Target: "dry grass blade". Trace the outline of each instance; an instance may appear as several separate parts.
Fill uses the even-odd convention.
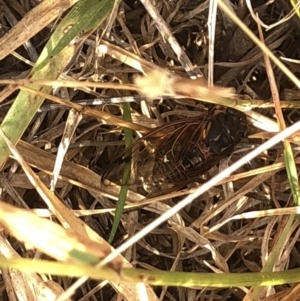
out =
[[[203,193],[205,192],[214,185],[218,184],[221,180],[228,176],[237,169],[256,156],[273,145],[285,138],[300,130],[300,121],[289,128],[280,133],[273,138],[263,144],[240,160],[235,163],[225,170],[223,171],[213,178],[197,189],[197,191],[191,195],[187,197],[182,201],[173,207],[163,215],[158,218],[134,236],[128,240],[120,247],[116,251],[112,253],[101,262],[100,265],[104,265],[108,262],[113,259],[117,256],[119,252],[121,253],[138,240],[146,235],[162,223],[166,221],[180,210],[182,209]]]
[[[156,98],[163,95],[170,95],[174,97],[181,95],[186,97],[202,99],[212,103],[218,103],[218,100],[216,100],[216,96],[222,96],[222,98],[230,98],[234,96],[232,89],[228,88],[214,87],[208,87],[204,80],[195,80],[183,78],[173,75],[165,71],[153,71],[146,77],[139,77],[136,79],[136,83],[141,93],[145,95],[150,98]]]
[[[57,157],[54,168],[53,173],[53,180],[52,178],[50,190],[53,192],[55,191],[55,187],[57,183],[58,178],[62,165],[63,161],[68,149],[73,137],[75,131],[82,117],[77,111],[72,110],[71,109],[68,117],[66,126],[63,137],[58,150]]]
[[[298,6],[285,1],[220,1],[196,0],[144,1],[116,0],[44,1],[34,7],[34,1],[0,1],[4,5],[1,17],[0,119],[2,132],[0,150],[1,175],[0,180],[0,222],[5,231],[0,242],[2,256],[0,263],[8,297],[48,301],[72,296],[72,300],[197,300],[268,300],[272,298],[297,299],[299,277],[297,245],[300,231],[298,221],[293,217],[300,212],[291,199],[297,197],[299,153],[299,132],[290,137],[276,135],[284,129],[299,129],[299,29]],[[118,224],[114,220],[119,192],[129,188]],[[125,128],[131,130],[134,140],[131,146],[126,142]],[[286,172],[288,155],[294,163],[294,174]],[[46,281],[51,278],[60,285],[58,293]],[[130,180],[122,183],[123,171],[132,172]],[[133,120],[124,120],[124,107]],[[53,295],[40,297],[40,292],[52,291]],[[112,229],[115,235],[112,242],[107,242]],[[259,32],[257,22],[264,28]],[[131,160],[133,168],[126,168]],[[78,282],[72,277],[81,277]]]
[[[185,69],[187,73],[190,77],[194,79],[196,78],[203,77],[202,73],[201,72],[197,67],[193,66],[190,60],[186,54],[180,46],[177,41],[174,37],[169,28],[165,22],[159,14],[156,8],[152,3],[151,1],[147,0],[141,0],[147,11],[152,18],[162,36],[169,44],[171,48],[172,48],[178,59],[178,60]]]
[[[40,4],[26,14],[23,19],[14,26],[5,36],[0,39],[0,61],[4,58],[31,38],[54,20],[62,15],[64,11],[65,11],[77,2],[79,0],[61,0],[57,1],[48,0],[40,2]]]
[[[229,10],[223,2],[218,0],[218,3],[221,9],[225,11],[228,16],[234,21],[239,24],[240,28],[242,28],[247,34],[261,49],[264,52],[268,55],[273,62],[275,62],[278,67],[291,79],[298,88],[300,88],[300,82],[298,78],[279,60],[276,57],[251,31]]]

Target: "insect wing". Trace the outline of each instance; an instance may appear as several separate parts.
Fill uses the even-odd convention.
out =
[[[157,194],[181,188],[193,181],[198,181],[203,174],[218,163],[223,158],[231,153],[241,137],[241,126],[242,122],[240,116],[234,111],[226,112],[218,112],[204,119],[196,118],[189,118],[177,120],[157,128],[143,138],[139,139],[131,146],[132,158],[132,171],[136,171],[129,184],[132,188],[141,189],[140,193]],[[122,176],[125,163],[130,161],[130,157],[126,156],[125,152],[117,158],[103,174],[103,178],[116,183],[121,184],[120,180]]]
[[[143,138],[137,140],[131,147],[133,167],[132,170],[136,171],[133,182],[127,183],[133,188],[141,188],[148,193],[153,193],[159,191],[168,190],[183,183],[193,178],[196,172],[201,172],[201,167],[206,160],[210,159],[211,155],[206,148],[204,141],[204,137],[201,137],[205,123],[197,118],[191,118],[187,119],[182,119],[162,126],[154,130]],[[123,152],[110,166],[102,175],[103,179],[107,179],[112,182],[119,184],[122,176],[124,165],[131,160]]]

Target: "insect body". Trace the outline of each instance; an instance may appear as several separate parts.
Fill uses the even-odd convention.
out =
[[[133,160],[135,168],[132,169],[137,171],[134,183],[148,193],[157,195],[167,191],[179,189],[198,179],[207,171],[218,163],[220,159],[230,155],[233,151],[234,147],[240,140],[245,131],[245,121],[243,116],[238,112],[228,108],[226,112],[222,111],[217,111],[213,114],[202,119],[198,117],[180,119],[157,128],[144,137],[136,141],[132,146]],[[116,159],[114,163],[103,174],[103,179],[119,183],[122,176],[122,168],[125,162],[129,162],[129,158],[123,155]]]

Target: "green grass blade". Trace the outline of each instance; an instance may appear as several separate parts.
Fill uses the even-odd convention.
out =
[[[132,283],[136,283],[145,282],[152,285],[160,286],[164,285],[178,287],[211,287],[226,288],[244,286],[248,287],[253,286],[270,286],[288,284],[300,282],[300,268],[286,271],[262,273],[202,273],[180,272],[171,272],[155,270],[147,270],[127,268],[123,268],[116,273],[112,268],[105,266],[101,268],[88,265],[73,263],[72,264],[42,260],[20,259],[11,258],[7,259],[1,256],[0,261],[0,267],[5,268],[14,268],[24,272],[29,272],[44,273],[63,276],[76,277],[87,276],[94,279],[105,279],[111,281],[115,281],[119,278],[121,280]]]
[[[295,205],[299,206],[299,191],[298,176],[293,153],[291,146],[289,142],[283,142],[284,148],[284,160],[289,181],[293,198]],[[282,247],[286,242],[286,237],[288,237],[291,228],[294,221],[294,216],[290,216],[286,222],[283,229],[279,230],[282,232],[278,236],[279,238],[276,243],[273,247],[269,255],[268,259],[263,268],[261,272],[272,272],[277,261],[282,251]],[[257,300],[260,296],[260,289],[255,287],[251,295],[252,300]]]
[[[44,79],[53,80],[57,78],[75,55],[77,49],[76,43],[69,43],[79,34],[81,35],[88,34],[94,26],[94,30],[104,21],[113,7],[114,0],[80,0],[72,9],[57,27],[41,54],[37,62],[30,75],[30,79]],[[21,91],[15,100],[12,106],[2,122],[1,127],[4,132],[13,144],[17,143],[23,134],[39,108],[43,102],[44,98]],[[0,167],[4,164],[9,155],[9,149],[4,141],[0,138]],[[33,84],[28,87],[50,94],[52,87],[43,87]],[[86,25],[86,19],[89,20]],[[85,8],[87,12],[85,16]]]
[[[300,18],[300,10],[298,4],[298,1],[296,0],[290,0],[290,2],[292,6],[294,9],[296,8],[296,14],[297,14],[298,18]],[[296,6],[297,7],[298,7],[297,9]]]
[[[114,0],[81,0],[75,5],[60,24],[59,27],[55,33],[55,39],[54,43],[47,43],[47,54],[43,61],[39,62],[39,66],[36,69],[39,70],[49,63],[53,57],[57,56],[68,44],[76,38],[79,38],[95,30],[105,19],[111,11],[114,4]]]
[[[298,206],[300,205],[299,183],[298,175],[296,166],[293,153],[291,146],[289,142],[284,142],[284,161],[286,166],[287,174],[291,190],[295,205]]]
[[[115,214],[112,227],[108,241],[110,243],[111,243],[116,233],[118,226],[120,222],[121,216],[124,210],[125,203],[127,196],[128,189],[128,185],[127,184],[130,178],[131,168],[131,156],[132,151],[130,147],[133,143],[132,130],[125,128],[124,127],[125,145],[125,156],[130,159],[130,161],[125,163],[123,175],[122,180],[122,185],[120,191],[119,197],[117,202]],[[129,103],[124,103],[123,105],[123,109],[124,111],[123,116],[125,120],[131,122],[131,118],[130,105]]]

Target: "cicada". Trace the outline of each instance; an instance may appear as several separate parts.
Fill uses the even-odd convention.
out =
[[[183,188],[189,183],[197,181],[204,173],[217,164],[223,158],[231,154],[245,132],[245,120],[242,114],[232,109],[228,109],[225,111],[217,111],[203,118],[196,117],[179,119],[158,127],[143,137],[138,139],[131,147],[132,158],[132,169],[135,173],[133,179],[129,180],[127,184],[136,188],[139,192],[153,196]],[[121,185],[122,173],[125,163],[131,161],[131,158],[126,155],[126,150],[102,173],[102,178],[104,183],[114,182]]]

